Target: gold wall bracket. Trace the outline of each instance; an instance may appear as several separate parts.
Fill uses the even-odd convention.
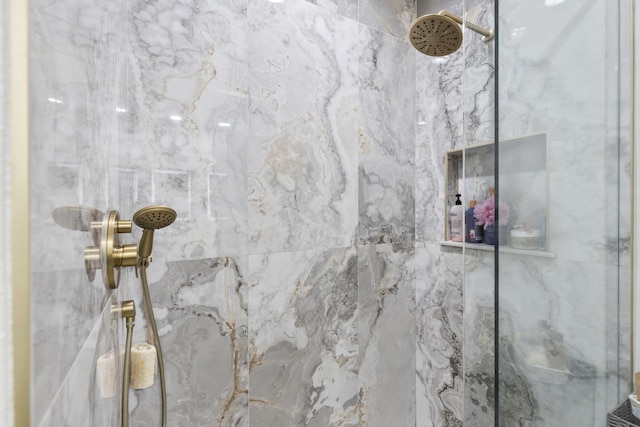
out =
[[[135,319],[136,314],[136,310],[135,305],[133,300],[126,300],[119,304],[112,304],[111,311],[112,315],[120,317],[124,319]]]
[[[126,327],[127,331],[126,338],[126,343],[124,357],[124,366],[122,382],[121,418],[121,427],[129,427],[129,415],[128,400],[131,372],[131,350],[133,331],[135,320],[136,311],[134,302],[132,300],[122,301],[121,305],[115,304],[111,308],[112,315],[116,316],[119,315],[126,320]]]

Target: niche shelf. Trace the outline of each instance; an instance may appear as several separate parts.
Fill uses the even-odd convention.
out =
[[[508,223],[500,228],[507,238],[507,242],[499,245],[499,252],[554,258],[555,254],[550,251],[552,243],[549,234],[549,183],[547,165],[547,132],[500,140],[500,201],[506,203],[509,209]],[[469,208],[469,201],[474,198],[478,204],[489,197],[489,188],[495,186],[495,175],[494,142],[485,143],[447,151],[445,158],[445,228],[444,232],[445,240],[439,243],[443,246],[456,247],[484,251],[495,251],[494,245],[451,241],[449,218],[449,210],[456,200],[455,194],[461,193],[464,211]],[[513,228],[540,230],[545,249],[528,250],[511,247],[510,233]]]
[[[499,252],[504,253],[550,258],[556,258],[556,253],[540,250],[532,250],[516,249],[506,245],[498,245],[499,249]],[[447,241],[441,241],[438,243],[442,246],[461,248],[465,248],[465,250],[470,250],[490,252],[495,251],[495,245],[490,245],[482,243],[471,243]]]

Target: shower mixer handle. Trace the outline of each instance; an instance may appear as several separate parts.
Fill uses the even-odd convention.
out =
[[[100,249],[94,246],[90,246],[85,249],[84,254],[85,270],[90,283],[94,282],[96,270],[100,269],[101,265],[100,258]]]
[[[130,220],[117,220],[115,224],[116,230],[117,232],[121,234],[126,233],[131,233],[132,231],[132,221]]]
[[[84,252],[85,270],[90,282],[95,279],[96,270],[102,269],[106,269],[103,275],[105,282],[105,286],[115,289],[118,285],[113,270],[122,267],[136,266],[137,260],[137,245],[133,244],[127,244],[120,246],[115,233],[108,233],[104,240],[100,242],[100,246],[91,246],[86,248]],[[112,223],[113,231],[119,233],[131,231],[131,221],[115,221]],[[130,230],[128,231],[119,231],[121,230]],[[109,227],[109,223],[105,226]]]
[[[115,266],[120,267],[126,267],[135,266],[137,263],[137,251],[138,253],[137,245],[133,244],[126,244],[122,246],[114,249],[114,254],[113,252]]]
[[[132,232],[132,220],[121,220],[117,211],[113,210],[106,213],[101,224],[100,241],[99,246],[87,248],[85,252],[85,265],[87,269],[87,274],[90,275],[90,270],[101,269],[103,280],[105,287],[112,289],[117,289],[119,284],[119,273],[121,267],[135,266],[137,259],[137,246],[133,244],[120,245],[119,235]]]

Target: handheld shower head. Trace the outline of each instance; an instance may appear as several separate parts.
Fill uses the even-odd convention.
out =
[[[139,227],[143,228],[143,233],[138,250],[138,256],[146,265],[148,257],[151,255],[153,242],[153,234],[155,230],[166,227],[173,223],[177,216],[176,212],[171,208],[164,206],[148,206],[137,211],[133,217],[133,222]]]
[[[463,35],[460,27],[463,23],[463,19],[456,15],[444,10],[436,14],[430,14],[422,16],[415,20],[412,24],[409,31],[409,37],[412,44],[417,50],[426,55],[433,56],[446,56],[456,51],[462,43]],[[492,29],[487,30],[465,21],[464,26],[484,36],[481,40],[488,42],[494,38],[494,33]]]
[[[145,317],[148,323],[147,334],[147,339],[150,344],[156,346],[156,354],[160,376],[160,384],[162,404],[162,427],[166,426],[166,418],[167,408],[165,372],[161,344],[153,311],[146,270],[149,264],[149,258],[152,252],[153,234],[155,230],[166,227],[173,223],[177,216],[176,212],[171,208],[164,206],[150,206],[141,209],[134,214],[132,219],[135,224],[143,229],[142,237],[138,248],[138,257],[137,264],[140,269],[140,277],[142,284]]]

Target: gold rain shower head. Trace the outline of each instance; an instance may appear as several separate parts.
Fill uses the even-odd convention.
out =
[[[433,56],[446,56],[456,51],[460,46],[462,42],[462,31],[460,27],[463,23],[463,19],[450,12],[444,10],[436,14],[430,14],[422,16],[415,20],[412,24],[409,31],[409,35],[411,43],[417,50],[426,55]],[[494,33],[493,29],[484,29],[468,22],[464,22],[464,25],[471,30],[483,35],[482,40],[486,42],[491,41],[494,37]]]

